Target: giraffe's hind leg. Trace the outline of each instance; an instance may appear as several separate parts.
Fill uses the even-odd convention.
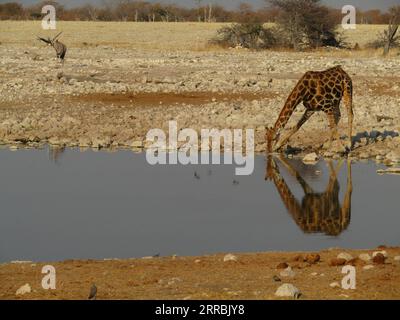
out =
[[[328,118],[330,129],[331,130],[330,137],[327,149],[331,149],[333,144],[334,140],[337,140],[343,150],[345,150],[346,149],[342,142],[341,143],[340,137],[338,131],[338,125],[341,118],[341,115],[339,107],[335,107],[333,108],[328,108],[325,112]]]
[[[285,137],[280,140],[275,147],[275,151],[280,150],[288,141],[302,126],[305,122],[309,120],[309,118],[313,115],[315,111],[307,109],[295,127],[294,127],[287,133]]]

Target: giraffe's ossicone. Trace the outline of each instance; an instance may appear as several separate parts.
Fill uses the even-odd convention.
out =
[[[296,133],[307,120],[317,111],[322,111],[327,115],[331,131],[330,140],[331,144],[334,138],[339,139],[337,127],[341,117],[340,108],[340,103],[343,98],[348,114],[348,144],[347,148],[350,150],[352,146],[352,135],[353,113],[352,101],[353,91],[352,81],[349,75],[343,70],[341,66],[336,66],[327,70],[318,72],[314,71],[306,72],[297,84],[289,96],[273,128],[266,128],[267,152],[278,151],[286,144],[292,135]],[[285,127],[296,108],[301,103],[301,101],[306,109],[302,117],[295,127],[288,132],[286,136],[280,139],[281,132]]]

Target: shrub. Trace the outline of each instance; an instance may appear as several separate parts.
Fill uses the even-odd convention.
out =
[[[279,10],[279,14],[276,20],[278,27],[281,31],[283,38],[281,41],[285,42],[294,49],[297,50],[307,47],[315,48],[323,46],[341,47],[341,43],[336,32],[336,28],[339,22],[336,17],[329,8],[320,4],[320,0],[267,0],[271,5]]]
[[[210,42],[224,47],[240,47],[252,49],[260,49],[271,48],[277,44],[277,40],[272,29],[265,28],[262,24],[258,23],[237,23],[227,27],[223,27],[217,31],[217,36]]]

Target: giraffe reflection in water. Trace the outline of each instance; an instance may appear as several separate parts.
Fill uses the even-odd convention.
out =
[[[340,188],[337,176],[344,161],[339,162],[335,169],[331,160],[327,162],[330,174],[328,184],[324,192],[315,192],[290,163],[281,155],[278,162],[282,163],[290,175],[294,177],[301,187],[305,194],[301,202],[297,200],[282,176],[276,161],[272,156],[268,156],[266,174],[266,180],[272,180],[276,187],[284,204],[298,226],[306,233],[323,233],[330,236],[337,236],[347,228],[350,222],[351,216],[352,178],[351,171],[351,161],[347,161],[347,187],[342,206],[340,205],[339,194]]]

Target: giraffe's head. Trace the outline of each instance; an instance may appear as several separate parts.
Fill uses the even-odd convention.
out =
[[[273,152],[273,148],[276,142],[276,133],[274,129],[272,128],[267,127],[266,130],[266,135],[267,147],[267,151],[268,153],[272,153]]]

